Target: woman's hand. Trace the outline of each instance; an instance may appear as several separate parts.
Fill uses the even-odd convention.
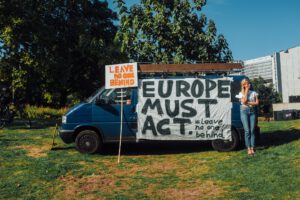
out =
[[[242,104],[246,104],[247,102],[247,98],[243,97],[241,99]]]
[[[248,93],[250,89],[250,84],[248,84],[245,86],[245,90],[247,94],[248,94]]]

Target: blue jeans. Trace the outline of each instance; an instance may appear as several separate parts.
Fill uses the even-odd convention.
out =
[[[247,148],[254,147],[255,147],[255,131],[257,115],[256,109],[254,108],[245,107],[241,106],[240,109],[240,114],[242,123],[244,128],[245,136],[245,144]]]

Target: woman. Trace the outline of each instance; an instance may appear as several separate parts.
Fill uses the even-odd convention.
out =
[[[259,103],[258,94],[254,91],[250,90],[250,83],[248,79],[243,79],[241,82],[241,91],[238,96],[239,96],[241,104],[240,109],[241,120],[244,128],[245,134],[245,144],[247,148],[248,155],[254,155],[255,153],[255,130],[257,119],[257,110],[256,108]]]

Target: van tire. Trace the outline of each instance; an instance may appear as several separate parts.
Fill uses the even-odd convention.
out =
[[[99,135],[99,134],[92,130],[84,130],[80,132],[79,133],[76,137],[75,141],[76,147],[77,150],[82,153],[93,154],[99,152],[103,145],[102,142],[101,138]]]
[[[227,152],[235,150],[240,146],[240,138],[236,130],[234,129],[232,129],[232,141],[227,140],[223,140],[219,139],[215,140],[212,141],[212,146],[216,151],[223,152]]]

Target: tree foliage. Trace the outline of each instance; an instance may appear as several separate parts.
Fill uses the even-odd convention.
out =
[[[171,62],[177,63],[190,62],[207,62],[228,61],[232,60],[232,54],[225,38],[222,34],[218,35],[216,26],[213,20],[208,20],[206,16],[201,11],[207,0],[194,0],[193,2],[189,0],[141,0],[141,4],[136,4],[128,9],[123,0],[114,0],[119,10],[120,20],[120,27],[116,39],[121,42],[121,50],[127,54],[129,58],[135,61],[142,62],[166,63]]]
[[[261,77],[254,79],[251,82],[253,85],[254,90],[259,94],[260,106],[259,104],[260,110],[261,110],[264,105],[271,105],[274,103],[278,103],[282,101],[280,96],[278,92],[276,92],[276,91],[273,84],[272,83],[268,84],[266,84],[266,81]]]
[[[128,9],[123,0],[116,0],[119,9],[120,23],[118,28],[114,23],[117,19],[117,14],[108,8],[108,3],[103,0],[21,0],[0,0],[0,84],[9,86],[13,97],[18,100],[26,101],[31,104],[58,106],[65,105],[70,95],[78,99],[84,98],[103,83],[104,72],[103,65],[124,62],[129,59],[141,62],[173,62],[177,63],[205,61],[228,61],[232,59],[231,51],[229,50],[227,42],[223,35],[218,35],[215,23],[200,12],[202,7],[206,4],[206,0],[158,0],[154,1],[144,0]],[[121,46],[121,54],[116,46]]]
[[[108,8],[107,2],[95,0],[64,0],[60,1],[54,0],[38,0],[34,1],[30,0],[13,0],[9,1],[5,0],[0,0],[0,77],[2,83],[7,83],[12,86],[16,93],[17,98],[23,98],[30,102],[40,104],[57,102],[61,105],[65,105],[68,95],[72,94],[78,98],[82,98],[86,96],[99,85],[103,71],[102,69],[105,64],[110,63],[121,56],[115,49],[113,41],[117,28],[112,22],[117,19],[117,14]]]

